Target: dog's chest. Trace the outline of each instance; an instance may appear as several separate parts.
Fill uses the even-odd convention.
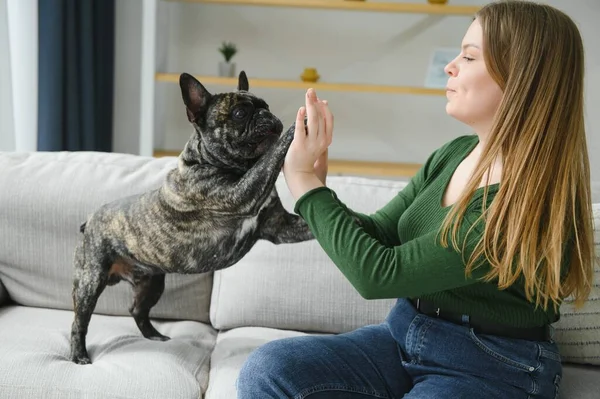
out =
[[[259,223],[264,219],[265,215],[262,214],[267,211],[271,206],[275,196],[271,195],[260,207],[258,211],[255,214],[244,217],[238,222],[234,232],[230,235],[235,243],[241,243],[249,238],[253,238],[255,241],[256,231],[260,228]]]
[[[235,233],[235,237],[236,241],[243,240],[243,238],[249,235],[253,235],[258,227],[258,215],[243,219],[242,223],[240,225]]]
[[[261,224],[269,217],[268,213],[273,201],[276,196],[271,196],[261,206],[257,212],[251,215],[241,215],[220,219],[212,219],[203,223],[201,229],[194,234],[195,239],[188,241],[193,245],[185,246],[189,249],[184,260],[186,272],[195,272],[221,269],[238,262],[252,247],[260,237]]]

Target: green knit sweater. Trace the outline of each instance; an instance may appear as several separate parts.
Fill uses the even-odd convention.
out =
[[[470,277],[466,279],[464,259],[468,259],[483,233],[483,221],[475,222],[481,212],[484,188],[479,188],[473,197],[461,226],[459,237],[461,243],[468,228],[475,227],[468,235],[466,254],[457,253],[450,244],[446,249],[439,242],[439,229],[450,208],[441,206],[444,191],[457,167],[478,143],[478,135],[467,135],[454,139],[435,151],[408,184],[387,204],[369,216],[347,208],[329,187],[319,187],[306,193],[298,199],[294,209],[308,224],[325,252],[360,294],[367,299],[418,297],[434,302],[439,308],[468,314],[478,318],[520,327],[539,326],[557,321],[559,315],[551,308],[544,310],[527,301],[522,284],[515,284],[509,289],[499,290],[495,282],[485,283],[480,280],[490,269],[488,262],[476,268]],[[487,201],[489,205],[498,189],[499,184],[489,185]]]

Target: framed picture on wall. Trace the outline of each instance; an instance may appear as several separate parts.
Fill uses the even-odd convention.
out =
[[[448,77],[444,71],[444,67],[458,55],[462,51],[458,48],[439,48],[434,50],[430,59],[425,80],[425,87],[444,89],[446,86]]]

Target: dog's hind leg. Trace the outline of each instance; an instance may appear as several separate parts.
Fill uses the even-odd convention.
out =
[[[159,333],[150,322],[149,314],[152,307],[156,305],[164,290],[165,284],[165,273],[151,275],[134,272],[132,284],[134,292],[134,301],[129,310],[143,336],[151,340],[164,341],[171,339]]]
[[[70,360],[78,364],[87,364],[91,363],[86,347],[86,337],[90,320],[98,299],[106,286],[108,278],[108,266],[102,259],[98,259],[90,253],[85,253],[85,243],[78,246],[75,251],[74,258],[74,279],[72,295],[74,310],[74,320],[72,324],[71,337],[71,347]]]

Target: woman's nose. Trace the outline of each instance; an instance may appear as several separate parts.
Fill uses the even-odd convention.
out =
[[[457,73],[457,69],[455,64],[454,61],[449,62],[444,68],[444,72],[448,75],[452,77],[455,77]]]

